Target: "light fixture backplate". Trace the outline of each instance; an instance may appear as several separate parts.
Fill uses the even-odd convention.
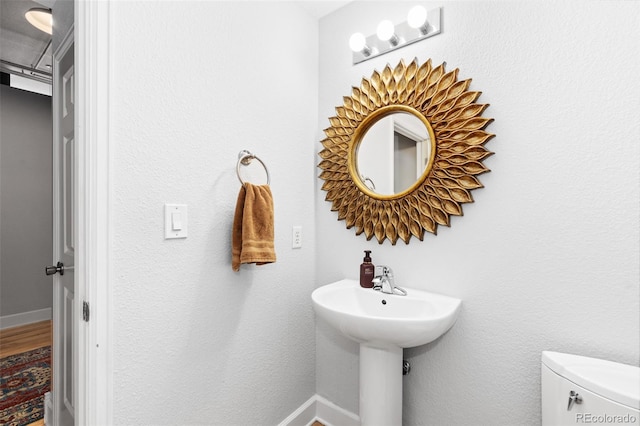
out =
[[[366,44],[371,50],[368,56],[363,53],[363,51],[357,52],[353,52],[353,63],[354,65],[382,55],[389,52],[420,41],[441,33],[441,7],[427,11],[428,30],[426,34],[422,34],[421,30],[410,27],[406,21],[395,26],[395,33],[399,40],[398,44],[394,46],[388,41],[383,41],[378,38],[376,34],[366,37]]]

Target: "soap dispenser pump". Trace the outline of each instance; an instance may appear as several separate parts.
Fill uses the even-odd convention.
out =
[[[373,284],[372,280],[373,280],[375,273],[375,266],[372,264],[370,255],[371,251],[365,249],[365,256],[362,263],[360,267],[360,286],[364,288],[372,288]]]

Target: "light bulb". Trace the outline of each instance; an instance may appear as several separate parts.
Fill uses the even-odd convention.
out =
[[[363,50],[366,45],[366,41],[365,36],[361,33],[356,33],[352,34],[349,40],[349,45],[352,51],[357,52],[359,52]]]
[[[360,52],[366,57],[370,56],[372,51],[370,47],[366,45],[366,40],[365,36],[361,33],[355,33],[350,37],[349,44],[352,51],[357,53]]]
[[[377,30],[377,35],[380,40],[385,41],[389,41],[394,37],[395,33],[395,28],[392,22],[388,20],[384,20],[379,23]]]
[[[428,31],[427,12],[425,8],[419,5],[417,5],[410,10],[408,14],[408,25],[413,28],[420,30],[422,34],[426,34]]]

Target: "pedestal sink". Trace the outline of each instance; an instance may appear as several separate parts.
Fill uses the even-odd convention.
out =
[[[402,349],[423,345],[436,339],[446,332],[454,323],[461,305],[461,300],[446,296],[415,289],[404,287],[407,291],[407,296],[386,294],[372,289],[362,288],[356,280],[346,279],[317,288],[312,294],[313,307],[317,315],[349,338],[360,343],[360,418],[362,426],[402,426]]]

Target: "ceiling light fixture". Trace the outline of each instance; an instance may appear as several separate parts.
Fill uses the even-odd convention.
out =
[[[349,45],[353,53],[353,64],[356,64],[433,36],[441,33],[441,7],[428,11],[423,7],[418,5],[412,8],[407,15],[407,21],[394,25],[390,20],[384,20],[380,22],[377,28],[376,34],[366,37],[361,33],[356,33],[352,35],[349,41]]]
[[[51,35],[52,31],[53,24],[51,10],[42,8],[33,8],[25,13],[25,17],[28,22],[35,27],[42,31],[47,33]]]

